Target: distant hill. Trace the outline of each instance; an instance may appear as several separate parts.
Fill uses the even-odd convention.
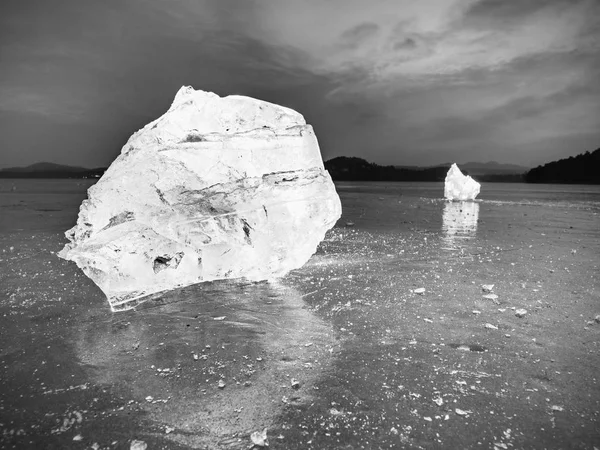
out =
[[[81,167],[71,166],[45,162],[40,162],[24,167],[12,167],[0,169],[0,178],[98,178],[105,172],[106,168],[100,168],[90,169]]]
[[[577,184],[600,184],[600,148],[590,153],[589,151],[585,153],[545,164],[532,169],[525,174],[525,180],[530,183],[554,183]]]
[[[90,170],[86,168],[71,166],[45,162],[40,162],[24,167],[12,167],[0,169],[0,171],[7,172],[75,172],[84,172]]]
[[[520,174],[526,173],[529,169],[528,167],[512,164],[504,164],[496,162],[478,163],[480,162],[469,162],[462,164],[458,164],[462,171],[467,171],[471,176],[484,175]]]
[[[457,163],[462,172],[468,172],[471,176],[478,175],[487,175],[494,174],[492,175],[511,174],[523,174],[531,168],[513,164],[504,164],[493,161],[484,163],[479,162]],[[412,169],[413,170],[423,169],[423,167],[413,166],[394,166],[400,168]],[[429,166],[424,168],[443,167],[450,167],[452,163],[444,163],[433,166]]]
[[[345,181],[443,181],[451,165],[450,163],[429,167],[401,166],[381,166],[356,157],[338,157],[325,162],[325,167],[329,172],[334,180]],[[528,169],[516,165],[493,163],[474,163],[458,164],[463,173],[474,176],[478,181],[495,182],[523,182],[522,175]]]
[[[325,162],[325,167],[329,172],[333,180],[340,181],[443,181],[450,166],[444,167],[422,168],[404,168],[392,166],[381,166],[356,157],[342,157],[334,158]]]

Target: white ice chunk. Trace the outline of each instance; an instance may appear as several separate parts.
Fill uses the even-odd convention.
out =
[[[477,196],[479,194],[481,185],[469,176],[465,176],[454,162],[450,168],[446,176],[445,181],[444,195],[446,199],[453,200],[474,200]]]
[[[215,94],[183,86],[166,113],[133,135],[98,183],[88,190],[88,199],[81,204],[77,224],[65,234],[70,242],[58,255],[75,262],[106,294],[113,310],[130,309],[147,295],[204,281],[233,278],[242,278],[257,281],[279,277],[307,262],[326,233],[341,215],[341,204],[329,174],[324,168],[315,134],[302,115],[288,108],[243,96],[220,97]]]

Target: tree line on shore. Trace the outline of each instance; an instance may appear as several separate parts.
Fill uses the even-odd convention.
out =
[[[531,183],[558,183],[581,184],[600,184],[600,148],[592,152],[589,152],[545,164],[532,169],[525,174],[524,181]]]

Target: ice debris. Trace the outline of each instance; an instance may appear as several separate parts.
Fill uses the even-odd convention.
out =
[[[167,112],[131,136],[116,159],[98,182],[88,190],[88,199],[81,204],[77,224],[65,234],[70,241],[58,255],[77,264],[105,293],[113,310],[130,309],[150,294],[205,281],[238,278],[254,281],[273,279],[305,264],[341,215],[341,204],[330,176],[324,168],[317,140],[312,128],[299,113],[291,109],[248,97],[234,95],[221,98],[213,93],[182,86]]]
[[[493,294],[489,294],[483,295],[483,298],[490,300],[492,300],[495,304],[499,304],[498,297],[498,295],[491,293]]]
[[[261,431],[256,431],[252,433],[250,437],[253,444],[255,446],[261,447],[268,446],[267,432],[267,428],[265,428]]]
[[[444,195],[447,200],[474,200],[477,196],[479,194],[481,185],[468,175],[465,177],[456,164],[454,163],[450,168],[446,176],[445,181]]]
[[[525,309],[517,309],[515,312],[516,317],[522,318],[523,317],[527,314],[527,310]]]
[[[146,442],[139,440],[132,440],[130,446],[130,450],[146,450],[147,448],[148,447]]]

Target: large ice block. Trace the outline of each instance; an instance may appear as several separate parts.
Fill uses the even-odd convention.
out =
[[[229,278],[243,278],[256,281],[279,277],[307,262],[326,233],[341,215],[341,204],[330,176],[324,168],[317,140],[311,126],[307,125],[302,115],[291,109],[243,96],[220,97],[215,94],[183,86],[177,94],[170,109],[162,116],[133,134],[99,182],[88,190],[88,199],[82,202],[76,226],[65,233],[70,242],[58,255],[75,262],[105,293],[113,310],[129,309],[149,294],[204,281]]]
[[[480,184],[468,175],[466,176],[462,173],[456,164],[454,162],[450,168],[446,176],[445,181],[444,195],[446,199],[453,200],[474,200],[480,192]]]

